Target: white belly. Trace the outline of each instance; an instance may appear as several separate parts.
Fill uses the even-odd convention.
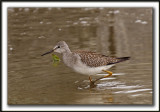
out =
[[[86,75],[95,75],[99,73],[102,73],[102,70],[106,70],[112,67],[113,66],[115,65],[111,65],[96,67],[89,67],[83,64],[80,65],[76,66],[74,66],[74,70],[79,73]]]
[[[112,67],[113,65],[114,67],[114,64],[110,65],[103,66],[97,67],[90,67],[86,65],[83,63],[82,64],[81,58],[77,55],[67,54],[63,54],[63,60],[66,65],[71,68],[75,70],[73,71],[75,71],[82,74],[89,75],[95,75],[99,73],[102,73],[102,70],[106,70]]]

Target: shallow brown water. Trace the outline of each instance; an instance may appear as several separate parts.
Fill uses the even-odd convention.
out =
[[[152,71],[152,8],[9,8],[8,11],[8,104],[152,104],[153,99],[152,76],[153,78]],[[52,58],[50,54],[43,57],[40,56],[47,51],[51,50],[56,43],[61,40],[66,41],[72,50],[79,49],[95,51],[106,55],[119,57],[130,56],[131,60],[121,63],[120,63],[110,69],[113,73],[113,76],[101,81],[97,82],[97,87],[90,89],[89,84],[88,76],[76,73],[71,69],[65,66],[61,60],[59,65],[55,67],[52,64]],[[62,57],[58,54],[59,57]]]

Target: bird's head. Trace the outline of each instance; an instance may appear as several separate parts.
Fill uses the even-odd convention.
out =
[[[67,51],[69,48],[65,41],[60,41],[54,46],[53,50],[54,52],[61,53],[67,52]]]
[[[68,51],[70,51],[68,46],[65,41],[59,41],[53,48],[52,50],[41,55],[42,56],[43,56],[50,53],[55,52],[60,53],[64,53]]]

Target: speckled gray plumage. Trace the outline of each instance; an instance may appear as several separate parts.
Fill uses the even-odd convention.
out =
[[[93,67],[97,67],[102,66],[109,65],[121,62],[129,59],[129,57],[125,57],[119,58],[106,56],[101,54],[95,53],[97,52],[85,51],[78,50],[73,52],[77,54],[81,57],[81,61],[88,66]]]
[[[54,52],[61,53],[63,56],[63,60],[66,65],[72,68],[75,68],[73,67],[81,65],[82,68],[82,66],[91,67],[99,67],[113,64],[121,62],[129,59],[131,57],[121,57],[121,58],[106,56],[101,54],[95,53],[97,52],[85,51],[79,50],[71,52],[71,51],[68,46],[66,42],[64,41],[59,41],[52,50],[48,52],[41,55],[42,56],[43,56],[49,53]]]
[[[74,51],[72,52],[69,48],[65,41],[60,41],[54,46],[53,50],[52,50],[41,55],[42,56],[43,56],[50,53],[55,52],[62,54],[63,60],[63,61],[65,64],[66,65],[74,70],[79,73],[88,75],[100,73],[104,70],[106,70],[115,65],[115,63],[118,63],[129,59],[129,57],[121,57],[121,58],[106,56],[101,54],[95,53],[97,52],[85,51],[80,50]]]

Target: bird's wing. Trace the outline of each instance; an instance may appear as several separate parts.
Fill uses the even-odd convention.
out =
[[[95,53],[97,52],[83,51],[75,51],[73,52],[77,54],[81,57],[81,61],[85,64],[91,67],[95,67],[109,65],[114,64],[122,61],[121,60],[120,58],[106,56],[101,54]]]

